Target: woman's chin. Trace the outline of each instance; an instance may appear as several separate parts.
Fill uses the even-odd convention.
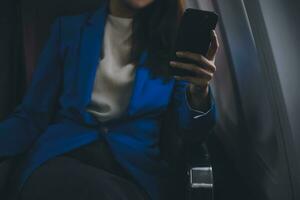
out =
[[[134,9],[141,9],[146,7],[152,3],[153,2],[155,1],[153,0],[126,0],[127,2],[130,6],[131,7]]]

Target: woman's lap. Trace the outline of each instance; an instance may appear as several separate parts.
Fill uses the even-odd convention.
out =
[[[133,183],[125,179],[98,168],[85,164],[75,159],[64,156],[60,156],[48,161],[37,169],[29,178],[25,184],[20,196],[21,200],[63,200],[69,199],[72,200],[113,200],[118,199],[127,200],[142,200],[147,199],[142,190]]]

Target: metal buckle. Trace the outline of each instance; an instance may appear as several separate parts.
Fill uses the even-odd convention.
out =
[[[213,174],[212,167],[194,167],[189,170],[190,182],[191,189],[192,188],[205,188],[212,189],[213,187]]]

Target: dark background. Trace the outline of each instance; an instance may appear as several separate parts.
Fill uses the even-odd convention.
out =
[[[25,78],[25,68],[23,54],[22,21],[19,2],[6,0],[1,2],[0,11],[0,53],[0,95],[0,120],[4,119],[14,108],[19,102],[24,92]]]

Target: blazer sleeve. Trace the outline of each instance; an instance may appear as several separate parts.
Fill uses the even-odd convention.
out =
[[[210,88],[209,87],[210,109],[206,111],[201,111],[193,109],[188,102],[187,97],[188,82],[183,80],[175,80],[175,84],[169,109],[168,108],[167,118],[164,122],[164,127],[169,128],[176,131],[176,133],[183,141],[188,143],[191,142],[203,141],[207,137],[211,130],[214,126],[216,121],[216,108],[214,99]]]
[[[62,76],[61,57],[59,52],[60,40],[60,18],[57,18],[52,25],[50,35],[40,55],[36,69],[33,74],[33,77],[30,85],[21,103],[15,109],[13,113],[8,116],[8,118],[0,123],[0,156],[13,156],[23,152],[30,146],[35,139],[48,125],[55,110],[56,103],[58,102],[58,96],[59,94]]]

